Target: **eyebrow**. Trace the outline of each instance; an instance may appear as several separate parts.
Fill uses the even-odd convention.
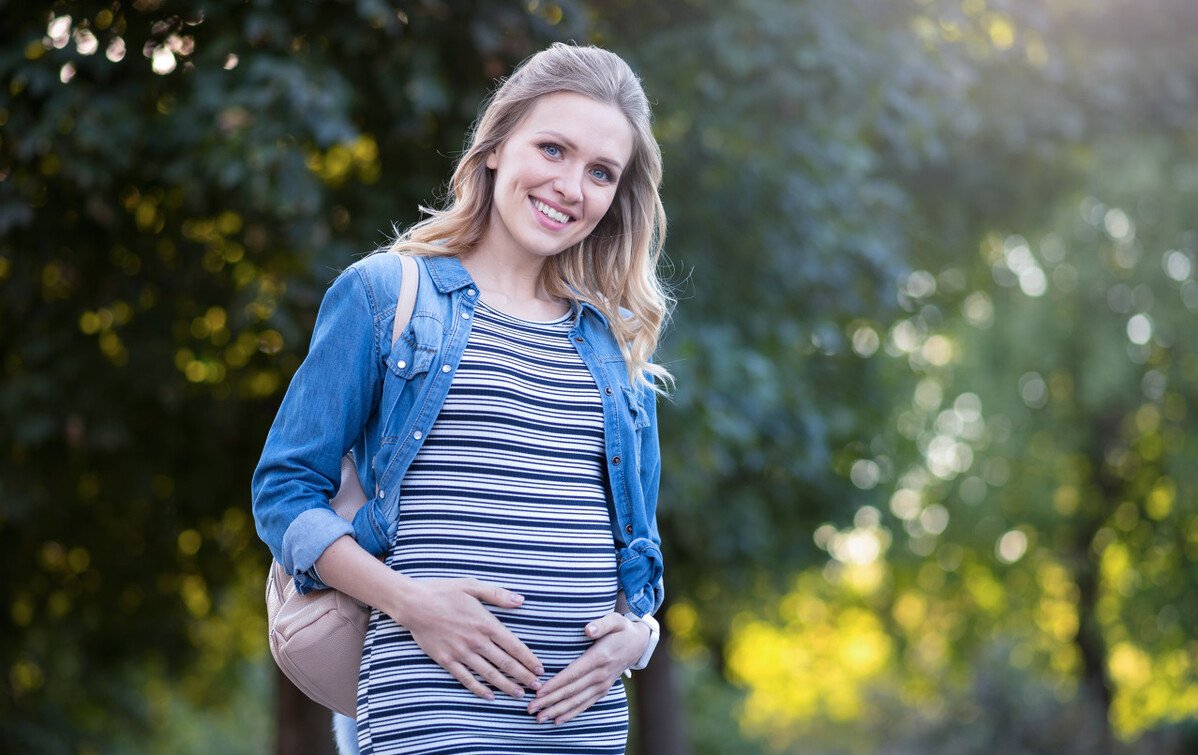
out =
[[[536,136],[549,136],[561,142],[564,146],[573,151],[577,151],[576,145],[567,137],[559,132],[547,130],[537,132]],[[618,172],[622,172],[624,167],[620,162],[608,157],[600,156],[595,160],[604,164]]]

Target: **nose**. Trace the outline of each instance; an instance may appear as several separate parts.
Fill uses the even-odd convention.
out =
[[[575,203],[581,201],[582,195],[581,183],[582,179],[582,174],[581,170],[565,170],[553,180],[553,188],[562,198],[564,202]]]

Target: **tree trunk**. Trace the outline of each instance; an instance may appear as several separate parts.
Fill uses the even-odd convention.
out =
[[[332,712],[309,699],[290,682],[282,673],[276,669],[276,755],[337,755],[331,732]]]
[[[1087,454],[1101,498],[1092,506],[1074,544],[1071,567],[1078,590],[1078,626],[1075,642],[1081,657],[1080,697],[1093,713],[1093,743],[1089,750],[1097,755],[1107,755],[1113,752],[1115,740],[1110,723],[1110,711],[1113,695],[1106,667],[1108,650],[1097,614],[1100,585],[1100,553],[1094,553],[1094,539],[1106,520],[1122,501],[1121,483],[1105,467],[1105,455],[1110,439],[1119,438],[1119,424],[1123,413],[1116,411],[1107,411],[1090,426],[1090,445]]]
[[[671,648],[672,643],[664,619],[661,623],[661,637],[659,645],[646,669],[634,673],[637,723],[639,735],[637,752],[641,755],[690,755],[691,751],[687,734],[683,703],[677,683],[677,665],[672,657]],[[664,610],[658,614],[664,616]]]
[[[1075,641],[1081,655],[1082,665],[1080,684],[1082,700],[1093,713],[1093,752],[1097,755],[1106,755],[1112,752],[1113,740],[1109,720],[1112,693],[1106,670],[1107,648],[1096,613],[1099,587],[1098,565],[1084,552],[1077,557],[1084,565],[1077,569],[1075,577],[1079,592],[1078,609],[1078,629]]]

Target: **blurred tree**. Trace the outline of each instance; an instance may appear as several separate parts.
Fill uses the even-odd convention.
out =
[[[853,356],[843,333],[847,321],[887,317],[893,307],[880,296],[903,268],[910,198],[878,171],[886,156],[875,144],[882,99],[892,82],[879,74],[887,68],[888,27],[903,16],[885,3],[786,2],[743,0],[735,3],[667,2],[627,9],[618,3],[600,15],[598,38],[630,53],[657,103],[658,131],[668,167],[665,191],[671,222],[670,248],[683,311],[664,355],[680,379],[672,403],[662,407],[666,460],[662,504],[671,591],[700,603],[703,628],[718,648],[735,609],[753,599],[746,591],[761,577],[782,576],[821,557],[808,536],[815,523],[843,511],[852,487],[827,473],[832,451],[852,437],[885,401],[868,395],[870,376]]]
[[[965,268],[970,290],[955,296],[919,298],[950,313],[939,327],[895,327],[889,346],[925,375],[897,419],[898,431],[913,441],[923,460],[903,471],[890,505],[911,551],[944,567],[949,592],[993,579],[1005,597],[980,611],[973,641],[998,633],[1019,637],[1013,662],[1045,669],[1095,710],[1094,718],[1125,736],[1192,712],[1198,684],[1188,659],[1194,651],[1187,630],[1198,613],[1198,597],[1188,588],[1198,561],[1198,484],[1193,467],[1193,403],[1198,393],[1198,353],[1184,335],[1198,313],[1198,284],[1192,277],[1198,237],[1189,208],[1198,200],[1198,163],[1176,163],[1176,154],[1194,150],[1192,142],[1153,140],[1096,145],[1090,195],[1064,204],[1045,234],[1032,243],[1018,235],[984,237],[976,263]]]
[[[706,651],[739,679],[788,646],[781,609],[832,659],[801,678],[865,683],[879,659],[905,663],[897,694],[907,706],[929,699],[939,674],[968,674],[969,642],[1010,625],[1044,625],[1021,662],[1050,664],[1057,683],[1074,677],[1114,686],[1115,710],[1160,710],[1160,679],[1182,679],[1166,594],[1182,603],[1190,567],[1186,471],[1169,432],[1184,427],[1188,362],[1178,344],[1158,342],[1186,313],[1157,288],[1190,283],[1149,277],[1147,260],[1169,249],[1194,259],[1184,228],[1186,131],[1194,126],[1198,60],[1189,53],[1198,7],[1188,0],[1082,2],[692,0],[494,3],[454,0],[226,4],[138,2],[7,4],[0,67],[0,547],[9,555],[1,635],[0,737],[22,750],[102,749],[117,729],[151,726],[166,716],[164,685],[182,679],[191,698],[215,703],[236,659],[264,651],[256,584],[265,558],[247,514],[248,477],[281,391],[301,354],[322,289],[335,272],[431,200],[491,79],[551,39],[591,37],[628,55],[656,101],[681,312],[663,355],[680,379],[674,402],[663,406],[663,501],[670,625],[696,657]],[[1102,222],[1078,229],[1053,215],[1096,176],[1114,185],[1141,162],[1097,171],[1093,147],[1112,134],[1130,143],[1153,134],[1155,178],[1181,182],[1143,207],[1108,184],[1091,188]],[[1085,288],[1126,286],[1134,307],[1096,344],[1071,336],[1062,323],[1099,323]],[[1080,266],[1074,247],[1109,263],[1120,247],[1105,219],[1116,208],[1137,228],[1141,256],[1132,268]],[[1012,234],[1051,227],[1069,256],[1057,262]],[[1152,331],[1143,365],[1125,354],[1132,317],[1144,314]],[[833,596],[792,574],[824,562],[831,551]],[[1097,627],[1106,647],[1084,661],[1071,628]],[[1015,292],[1030,258],[1046,281],[1041,297]],[[748,646],[737,632],[750,608],[770,618]],[[1052,286],[1067,263],[1079,277],[1069,297]],[[1043,384],[1044,409],[1026,404],[1030,372]],[[865,638],[848,658],[827,632]],[[1057,490],[1074,487],[1073,515],[1058,511]],[[969,330],[988,311],[998,319],[988,332]],[[963,432],[943,441],[949,408]],[[1140,599],[1132,572],[1156,586]],[[976,410],[983,435],[965,437]],[[1150,605],[1160,638],[1144,628]],[[1025,346],[1043,341],[1044,364]],[[934,473],[965,462],[949,481]]]
[[[983,688],[963,707],[953,704],[995,642],[1011,641],[1009,660],[1055,697],[1075,701],[1068,714],[1093,736],[1070,741],[1071,752],[1111,751],[1107,718],[1122,737],[1192,713],[1191,646],[1185,634],[1193,556],[1185,538],[1194,494],[1187,408],[1194,396],[1191,345],[1178,335],[1194,314],[1193,133],[1198,101],[1191,76],[1154,89],[1143,88],[1143,71],[1193,70],[1182,41],[1196,27],[1192,6],[1169,5],[1171,23],[1135,18],[1128,7],[1053,7],[1050,15],[1008,4],[1000,16],[968,2],[961,7],[931,4],[910,25],[935,48],[973,49],[958,115],[942,156],[913,161],[895,174],[917,205],[912,261],[929,266],[902,278],[898,303],[906,313],[890,324],[881,349],[899,362],[878,375],[893,394],[912,397],[894,405],[893,436],[875,429],[834,456],[837,469],[862,490],[877,493],[877,506],[858,509],[849,526],[824,525],[815,540],[834,557],[828,575],[840,591],[830,598],[809,581],[793,588],[764,625],[752,623],[733,637],[731,670],[766,700],[786,671],[820,689],[853,685],[852,661],[880,657],[897,665],[896,697],[962,727],[993,709]],[[964,751],[1063,752],[1018,713]],[[851,716],[846,732],[872,720],[876,730],[863,739],[862,752],[896,739],[895,714],[882,709]],[[791,698],[790,742],[845,712],[807,707]],[[865,674],[856,686],[859,696],[886,687],[886,674]],[[761,710],[750,697],[745,720],[760,725],[787,704]],[[1148,30],[1161,30],[1150,53],[1140,46]],[[820,632],[840,638],[819,651]],[[1023,240],[1011,228],[1040,228]],[[927,737],[905,751],[927,751]],[[810,652],[816,666],[795,665]]]
[[[814,540],[832,556],[828,567],[804,571],[778,603],[741,614],[728,647],[729,676],[749,690],[739,718],[744,728],[783,752],[801,742],[813,751],[914,753],[932,751],[987,753],[1189,752],[1193,711],[1198,692],[1191,627],[1198,605],[1192,586],[1198,564],[1198,474],[1194,466],[1194,403],[1198,396],[1198,353],[1184,334],[1198,313],[1198,233],[1190,210],[1198,199],[1198,164],[1191,140],[1118,138],[1094,143],[1085,193],[1062,198],[1040,233],[985,235],[974,256],[936,274],[915,270],[904,284],[912,315],[893,324],[882,346],[896,388],[908,386],[880,443],[890,455],[858,455],[846,473],[854,483],[873,490],[881,468],[894,467],[894,483],[875,488],[890,498],[860,508],[848,526],[820,525]]]
[[[282,389],[301,356],[322,290],[338,269],[382,242],[393,221],[409,222],[447,177],[450,160],[492,79],[550,40],[578,35],[582,10],[568,1],[532,10],[518,2],[179,3],[141,1],[6,4],[0,71],[0,367],[0,547],[7,556],[0,623],[0,740],[21,752],[100,751],[114,738],[160,722],[165,714],[156,686],[184,681],[195,699],[218,705],[241,657],[262,657],[264,628],[257,586],[266,558],[248,512],[248,479]]]

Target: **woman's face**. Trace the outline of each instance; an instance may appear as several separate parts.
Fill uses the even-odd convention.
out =
[[[514,251],[544,257],[555,255],[587,237],[603,217],[613,201],[621,174],[631,159],[634,138],[632,128],[619,108],[573,93],[559,92],[540,97],[502,145],[487,157],[487,167],[495,171],[495,183],[491,214],[482,246],[503,245]]]

